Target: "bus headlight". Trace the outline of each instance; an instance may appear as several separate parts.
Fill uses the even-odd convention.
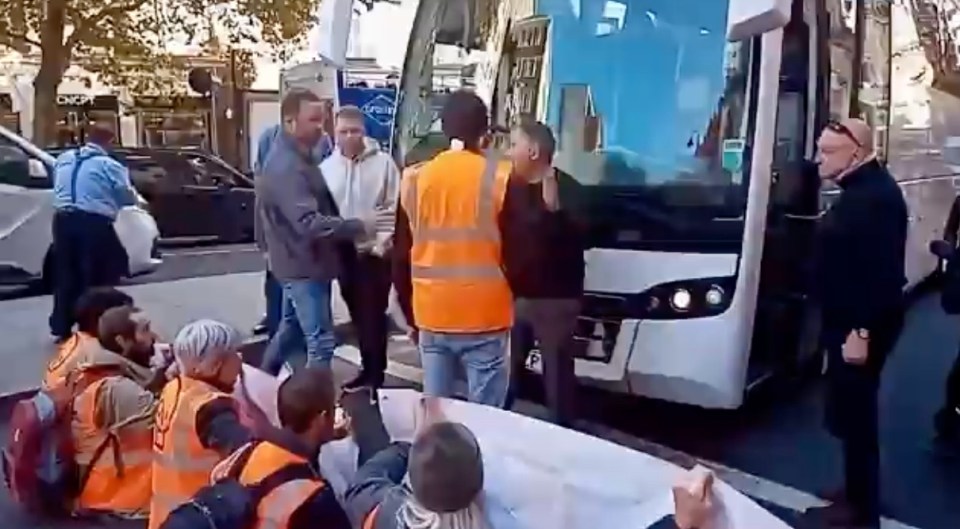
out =
[[[704,298],[707,304],[711,306],[718,306],[723,302],[724,298],[724,294],[723,289],[716,285],[714,285],[709,288],[705,294]]]
[[[689,291],[681,288],[676,290],[670,297],[670,303],[673,308],[678,311],[685,311],[689,309],[692,301],[692,297]]]

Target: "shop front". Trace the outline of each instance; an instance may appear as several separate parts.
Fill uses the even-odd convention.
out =
[[[94,122],[101,126],[108,127],[116,133],[119,129],[119,115],[118,98],[114,95],[58,94],[56,99],[57,107],[57,122],[56,145],[62,147],[81,144],[86,141],[86,127],[88,123]]]
[[[0,125],[19,134],[20,130],[20,117],[19,112],[14,111],[12,97],[10,94],[0,94]]]
[[[132,112],[136,117],[139,144],[144,147],[198,147],[211,150],[212,126],[210,101],[207,97],[185,96],[169,97],[155,96],[135,97]]]

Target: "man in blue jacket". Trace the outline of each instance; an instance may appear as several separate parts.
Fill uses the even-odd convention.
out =
[[[53,240],[53,308],[49,320],[51,334],[59,341],[71,336],[74,323],[74,307],[79,297],[91,287],[115,285],[128,271],[128,258],[114,228],[114,222],[121,208],[136,204],[138,196],[132,185],[127,168],[109,156],[107,149],[115,137],[112,129],[91,124],[88,131],[88,142],[80,148],[68,150],[59,156],[54,164],[53,185],[53,204],[55,211],[52,228]]]
[[[264,282],[264,293],[266,300],[266,313],[261,321],[254,329],[255,334],[267,333],[271,338],[276,331],[280,321],[282,304],[282,291],[271,271],[267,269]],[[257,152],[254,167],[254,176],[260,173],[263,163],[266,159],[275,141],[283,128],[279,124],[265,130],[261,135],[257,144]],[[313,152],[314,158],[319,162],[327,158],[334,150],[329,136],[325,134],[315,148]]]

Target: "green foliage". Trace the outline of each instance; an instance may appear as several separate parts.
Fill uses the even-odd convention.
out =
[[[37,97],[37,109],[50,110],[59,84],[69,65],[76,64],[98,74],[106,82],[129,87],[134,92],[168,92],[182,86],[189,60],[176,53],[169,43],[198,44],[219,36],[230,43],[226,50],[235,49],[238,62],[238,81],[249,84],[255,75],[253,68],[253,53],[248,51],[250,44],[264,44],[274,58],[282,60],[300,45],[313,23],[319,0],[0,0],[0,51],[13,49],[25,54],[39,54],[41,59],[40,71],[34,81]],[[42,142],[49,132],[37,128],[35,139]],[[229,56],[221,56],[225,64]]]

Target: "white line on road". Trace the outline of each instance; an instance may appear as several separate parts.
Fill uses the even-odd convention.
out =
[[[237,248],[198,249],[197,250],[183,251],[172,251],[162,252],[162,257],[180,257],[187,256],[194,257],[229,254],[252,253],[258,253],[261,251],[255,247],[239,247]]]
[[[695,456],[591,422],[589,429],[606,439],[665,460],[686,468],[691,468],[700,464],[713,470],[720,479],[744,494],[796,512],[802,512],[812,507],[827,505],[825,501],[813,495],[798,489],[778,483],[717,463],[699,458]],[[416,367],[388,360],[387,374],[417,384],[422,384],[422,370]],[[360,352],[355,346],[345,345],[337,348],[336,357],[358,366],[360,365]],[[884,518],[881,522],[882,529],[921,529],[895,520]]]

